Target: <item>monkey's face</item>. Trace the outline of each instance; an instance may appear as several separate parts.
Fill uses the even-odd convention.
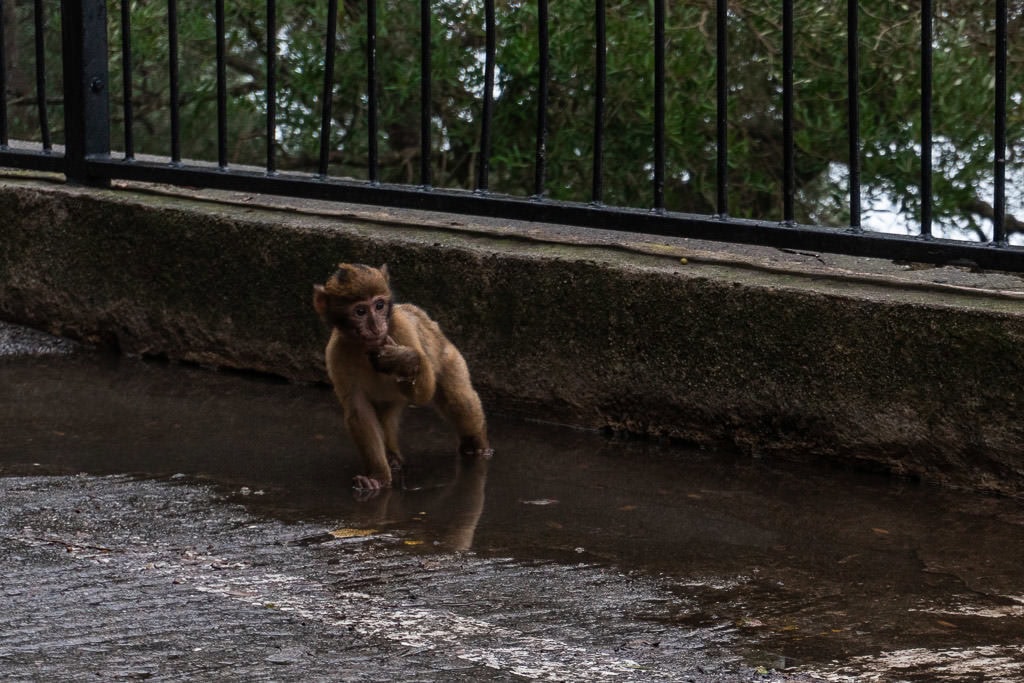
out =
[[[390,317],[392,306],[390,298],[386,296],[380,295],[372,298],[354,302],[347,307],[343,325],[338,326],[351,340],[361,342],[368,352],[378,350],[385,345],[388,335]]]
[[[325,321],[344,335],[349,342],[362,345],[367,352],[374,352],[384,346],[387,341],[392,304],[387,265],[376,268],[360,264],[339,264],[339,268],[323,285],[314,285],[314,307]]]

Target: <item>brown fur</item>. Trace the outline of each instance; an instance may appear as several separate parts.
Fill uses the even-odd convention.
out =
[[[408,405],[434,405],[453,425],[460,438],[460,452],[465,455],[487,457],[491,455],[483,410],[462,355],[423,310],[411,304],[393,304],[386,265],[378,269],[362,265],[342,264],[324,285],[314,286],[314,308],[333,329],[326,350],[326,369],[344,413],[345,425],[363,460],[365,474],[356,477],[356,487],[375,489],[391,485],[393,467],[400,467],[403,460],[398,443],[398,431],[401,412]]]

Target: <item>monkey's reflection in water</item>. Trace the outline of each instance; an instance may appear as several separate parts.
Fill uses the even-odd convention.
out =
[[[459,456],[457,460],[454,479],[449,483],[438,485],[413,480],[412,474],[403,472],[396,476],[395,485],[391,488],[369,492],[358,492],[354,494],[367,512],[366,522],[369,526],[408,525],[408,520],[422,517],[424,537],[415,539],[452,551],[466,551],[471,549],[476,531],[485,503],[485,492],[489,460],[471,456]]]

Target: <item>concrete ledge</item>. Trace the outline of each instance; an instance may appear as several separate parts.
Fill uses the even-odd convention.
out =
[[[736,447],[759,456],[862,462],[937,482],[1013,494],[1024,494],[1024,425],[1019,397],[1024,378],[1024,283],[1015,275],[970,273],[968,269],[925,269],[879,261],[702,243],[350,206],[136,186],[107,191],[70,187],[40,179],[9,177],[0,182],[0,317],[80,339],[113,345],[125,352],[261,371],[300,381],[324,381],[321,351],[327,335],[310,308],[311,288],[341,260],[389,264],[399,296],[431,311],[466,356],[489,410],[585,427],[661,436],[709,447]]]

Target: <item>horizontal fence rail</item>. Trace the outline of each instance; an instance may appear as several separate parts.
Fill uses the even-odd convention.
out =
[[[666,151],[674,136],[665,119],[677,75],[667,67],[676,35],[665,31],[673,6],[663,0],[653,0],[648,21],[651,72],[640,76],[652,82],[650,103],[610,101],[611,57],[618,59],[606,0],[593,0],[589,63],[579,68],[593,77],[583,88],[592,145],[589,151],[589,196],[581,202],[551,198],[552,143],[560,132],[552,129],[551,110],[555,89],[556,46],[548,0],[531,1],[536,58],[530,73],[511,73],[501,60],[502,36],[521,27],[499,22],[496,0],[459,3],[467,21],[479,22],[480,43],[464,47],[478,55],[481,76],[473,122],[479,133],[469,188],[435,187],[437,154],[444,144],[435,98],[445,96],[435,78],[438,42],[447,38],[437,25],[438,0],[423,0],[411,9],[420,34],[413,37],[418,109],[406,112],[413,135],[409,182],[381,181],[381,141],[390,132],[380,118],[383,94],[397,85],[384,81],[380,67],[394,38],[380,27],[378,0],[325,3],[319,33],[322,75],[318,88],[319,127],[304,132],[320,149],[308,172],[282,171],[280,132],[288,104],[282,100],[282,83],[296,80],[278,72],[291,49],[278,21],[283,1],[268,0],[251,22],[263,21],[264,166],[231,164],[230,22],[223,0],[213,3],[209,15],[216,39],[209,58],[215,65],[212,119],[216,143],[210,159],[189,160],[182,153],[182,119],[195,94],[184,90],[180,53],[182,9],[176,0],[166,1],[165,21],[168,139],[165,159],[138,153],[134,132],[139,119],[132,71],[138,68],[137,30],[127,1],[62,0],[57,25],[46,21],[44,2],[34,0],[31,23],[13,19],[12,0],[0,0],[0,91],[0,166],[64,174],[69,182],[103,186],[113,180],[131,180],[514,219],[931,263],[971,263],[984,268],[1024,271],[1024,248],[1009,244],[1007,197],[1009,7],[1006,0],[993,1],[991,98],[992,170],[991,235],[977,241],[933,237],[935,135],[932,121],[942,96],[933,91],[935,48],[932,0],[922,0],[919,22],[920,85],[918,235],[887,234],[862,228],[862,172],[864,167],[862,81],[865,43],[859,33],[864,10],[851,0],[836,32],[845,32],[845,80],[847,223],[839,227],[799,224],[797,214],[800,121],[799,27],[792,0],[780,0],[777,18],[779,71],[769,120],[779,127],[779,217],[771,220],[730,216],[730,187],[739,183],[731,147],[736,118],[764,112],[736,111],[735,73],[730,71],[730,21],[741,14],[742,3],[708,0],[712,40],[709,91],[713,114],[706,146],[712,180],[708,213],[672,210]],[[610,149],[622,131],[612,128],[613,107],[643,109],[650,112],[649,164],[650,202],[640,207],[607,203]],[[495,130],[495,112],[502,90],[517,77],[531,86],[532,169],[527,191],[518,196],[492,190],[496,159],[507,152]],[[33,45],[38,133],[27,144],[10,139],[12,86],[9,74],[12,41]],[[361,93],[366,133],[362,180],[329,173],[337,157],[338,102]],[[111,64],[120,67],[118,123],[123,129],[123,151],[111,149]],[[358,88],[336,79],[335,65],[353,51],[359,51],[366,67]],[[59,32],[63,88],[50,77],[48,48]],[[63,108],[63,145],[51,143],[55,101]],[[361,38],[339,37],[338,25],[363,21]],[[635,65],[648,64],[647,55],[635,55]],[[1018,27],[1024,9],[1013,7]],[[113,27],[120,39],[107,43]]]

